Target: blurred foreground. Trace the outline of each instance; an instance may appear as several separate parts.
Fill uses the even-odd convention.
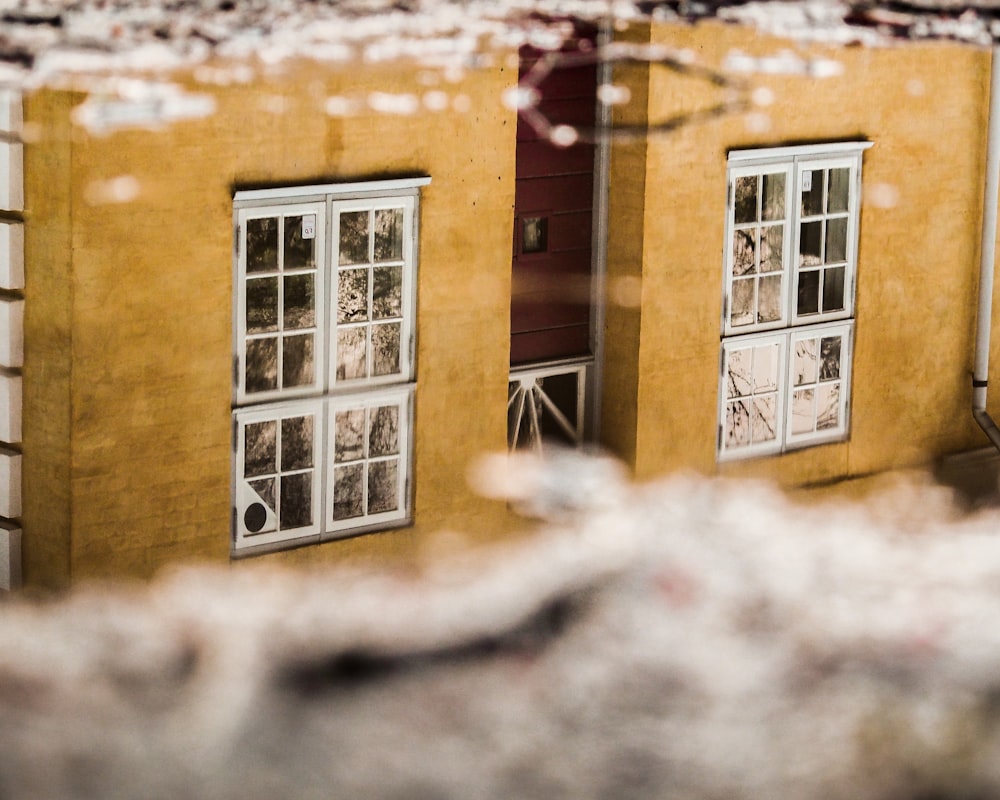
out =
[[[64,798],[390,798],[397,799],[703,798],[805,800],[1000,797],[1000,508],[960,509],[951,492],[922,475],[879,482],[863,503],[845,502],[842,492],[782,494],[763,485],[680,478],[642,487],[627,486],[612,463],[569,458],[539,478],[540,494],[527,500],[551,521],[543,535],[508,550],[475,553],[417,574],[361,574],[355,571],[189,570],[165,577],[149,587],[86,589],[49,604],[15,600],[0,607],[0,795],[4,800]]]

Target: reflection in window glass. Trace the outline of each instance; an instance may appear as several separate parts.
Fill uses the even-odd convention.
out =
[[[315,268],[315,236],[316,214],[301,216],[290,216],[285,218],[284,239],[284,270]],[[304,230],[309,230],[313,233],[310,238],[304,237]]]
[[[804,172],[802,185],[810,187],[802,192],[802,214],[807,217],[823,214],[823,197],[825,172],[821,169]]]
[[[846,269],[842,266],[825,270],[823,284],[823,312],[843,310],[845,301],[844,286]]]
[[[830,219],[827,223],[827,235],[826,240],[825,263],[832,263],[846,261],[847,245],[847,217]]]
[[[278,278],[261,278],[247,281],[246,298],[246,318],[247,332],[251,334],[278,331]]]
[[[249,393],[270,391],[277,388],[278,341],[276,337],[270,337],[259,339],[252,339],[247,342],[245,372],[245,390]]]
[[[397,318],[402,316],[402,267],[378,267],[373,270],[373,300],[372,313],[373,319]]]
[[[313,432],[314,422],[312,414],[302,416],[285,418],[281,420],[281,459],[280,466],[282,471],[288,471],[306,469],[313,466]]]
[[[365,409],[351,409],[343,411],[337,411],[335,417],[335,461],[340,462],[357,460],[365,457],[364,442]]]
[[[349,380],[367,377],[367,363],[366,328],[361,327],[342,328],[337,331],[337,363],[336,376],[337,380]]]
[[[313,523],[312,508],[312,476],[310,472],[280,476],[280,518],[279,525],[281,529],[289,529],[309,526]]]
[[[393,460],[373,462],[368,467],[368,514],[384,513],[395,510],[398,506],[397,496],[398,492],[397,470],[397,461]]]
[[[829,194],[827,211],[831,213],[844,212],[848,211],[849,193],[850,168],[844,167],[829,170]]]
[[[798,273],[797,313],[801,315],[818,313],[819,305],[819,271],[809,271]]]
[[[547,217],[527,217],[522,219],[522,252],[527,254],[547,252]]]
[[[316,309],[314,285],[314,275],[309,273],[284,276],[283,325],[284,330],[314,327],[316,323]]]
[[[368,248],[369,238],[368,231],[369,211],[357,211],[340,213],[339,254],[339,261],[340,265],[360,264],[368,262]]]
[[[338,277],[337,322],[342,323],[368,320],[368,269],[349,269],[340,271]]]
[[[263,504],[272,512],[276,511],[276,478],[272,477],[269,478],[249,481],[249,485],[255,492]],[[262,520],[260,525],[256,527],[256,532],[263,528]]]
[[[750,419],[749,408],[746,401],[741,400],[727,403],[726,414],[726,444],[728,448],[744,447],[750,444]]]
[[[832,337],[825,337],[821,339],[820,357],[821,361],[820,380],[826,381],[830,380],[839,379],[841,372],[841,363],[842,336],[834,336]]]
[[[821,220],[815,222],[803,223],[800,227],[800,265],[807,266],[813,266],[823,263],[822,254],[822,236],[823,224]]]
[[[283,340],[282,379],[282,387],[287,388],[311,385],[314,381],[313,334],[285,336]]]
[[[766,221],[773,221],[785,219],[785,187],[786,177],[784,173],[775,174],[766,174],[762,177],[764,190],[763,205],[761,218]]]
[[[377,209],[374,213],[375,224],[374,239],[374,261],[378,262],[403,260],[403,221],[404,217],[402,208],[394,208],[392,209]]]
[[[728,390],[728,397],[732,398],[746,396],[751,393],[752,359],[752,351],[749,347],[744,349],[736,349],[729,351],[727,364],[728,378],[727,382]]]
[[[781,271],[784,265],[783,242],[784,226],[771,226],[763,229],[763,237],[761,245],[761,258],[760,271],[765,272]]]
[[[817,350],[817,341],[813,339],[803,339],[796,342],[794,358],[794,385],[799,386],[808,383],[815,383],[818,371],[817,364],[818,357]]]
[[[812,432],[814,428],[815,413],[814,408],[814,392],[811,388],[796,391],[792,393],[792,434],[799,434]]]
[[[400,326],[397,322],[373,326],[371,339],[372,345],[372,376],[382,376],[400,373]]]
[[[395,405],[382,406],[372,409],[369,436],[369,456],[378,457],[397,454],[399,450],[399,406]]]
[[[755,273],[756,246],[757,230],[735,230],[733,236],[733,276],[740,276]]]
[[[278,267],[278,219],[271,217],[248,219],[246,225],[246,245],[247,249],[246,264],[246,272],[276,271]]]
[[[838,427],[840,423],[840,384],[837,382],[829,384],[822,384],[817,387],[817,411],[816,430],[825,430]]]
[[[754,398],[751,434],[751,440],[755,443],[765,442],[775,440],[777,433],[776,398],[773,394],[769,396]]]
[[[780,352],[780,346],[776,344],[768,344],[745,351],[753,354],[753,383],[754,393],[769,392],[777,391],[778,385],[778,376]]]
[[[363,464],[351,464],[344,466],[339,466],[334,469],[333,508],[333,520],[340,520],[364,516],[364,468]]]
[[[244,477],[272,474],[276,471],[276,448],[277,422],[267,421],[247,424],[244,433]]]
[[[758,322],[763,323],[776,321],[781,318],[782,280],[781,275],[771,275],[760,278],[759,287],[759,299]]]
[[[744,176],[736,178],[735,187],[735,223],[741,224],[758,221],[757,206],[757,198],[758,176]]]

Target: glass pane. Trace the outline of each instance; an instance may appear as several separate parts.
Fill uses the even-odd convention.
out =
[[[798,284],[797,313],[801,315],[817,313],[819,309],[819,271],[808,271],[798,274]]]
[[[847,218],[834,218],[827,221],[826,243],[825,258],[826,263],[833,263],[846,261],[847,235]]]
[[[841,360],[842,340],[841,336],[823,337],[820,347],[820,371],[819,376],[820,380],[825,381],[838,379],[841,374]]]
[[[368,510],[370,514],[381,513],[395,510],[398,506],[397,498],[398,484],[398,466],[396,460],[373,462],[369,465],[368,484]]]
[[[341,323],[368,320],[368,269],[348,269],[340,272],[338,276],[338,299],[337,322]]]
[[[522,238],[521,249],[524,254],[540,253],[547,251],[547,217],[531,217],[522,219]]]
[[[337,361],[336,376],[337,380],[346,380],[367,377],[366,352],[366,328],[355,328],[339,329],[337,333]]]
[[[302,216],[290,216],[285,218],[284,247],[284,270],[315,268],[315,244],[316,214]]]
[[[248,477],[273,474],[276,472],[276,444],[277,422],[273,420],[246,424],[244,432],[244,477]]]
[[[736,230],[733,235],[733,276],[740,276],[754,273],[756,269],[755,258],[757,230]]]
[[[800,229],[799,264],[805,266],[814,266],[822,263],[822,233],[823,225],[822,221],[801,224]]]
[[[248,339],[246,351],[245,378],[245,388],[248,393],[267,391],[277,389],[278,338]]]
[[[730,311],[731,325],[738,326],[753,324],[755,320],[755,282],[752,278],[732,281],[732,306]]]
[[[395,322],[372,327],[372,376],[380,376],[396,374],[400,372],[400,340],[401,326]]]
[[[725,430],[726,447],[730,448],[745,446],[750,443],[749,407],[746,400],[727,403]]]
[[[368,233],[369,211],[357,211],[341,213],[340,218],[339,247],[339,263],[343,265],[364,263],[368,263],[368,246],[369,238]]]
[[[808,433],[814,431],[814,390],[810,388],[793,392],[792,401],[792,434]]]
[[[803,185],[809,187],[808,191],[802,191],[802,214],[809,216],[823,214],[823,186],[824,170],[814,170],[803,173]]]
[[[313,433],[314,419],[311,414],[299,417],[290,417],[281,420],[281,458],[280,467],[281,471],[289,471],[309,468],[313,466]]]
[[[356,460],[364,458],[364,439],[365,409],[351,409],[349,410],[336,412],[335,425],[335,461],[340,462]]]
[[[753,382],[753,389],[755,393],[770,391],[776,391],[778,386],[778,363],[780,351],[780,346],[776,343],[755,347],[753,351]]]
[[[784,265],[783,258],[783,238],[784,226],[769,226],[762,230],[761,249],[761,259],[760,268],[761,272],[770,272],[782,270]]]
[[[314,327],[316,323],[314,280],[314,274],[287,275],[284,279],[283,320],[283,328],[287,330]]]
[[[278,270],[278,218],[268,217],[269,218],[248,219],[246,223],[246,248],[247,252],[246,265],[247,272],[274,271]]]
[[[750,395],[752,390],[751,374],[752,366],[752,350],[748,348],[729,351],[727,362],[727,397],[732,398]]]
[[[375,221],[374,250],[374,258],[376,262],[396,260],[402,260],[403,224],[403,208],[379,209],[374,212]]]
[[[817,379],[818,367],[817,339],[803,339],[796,341],[795,346],[793,382],[795,386],[815,383]]]
[[[840,310],[844,309],[844,290],[845,270],[844,266],[825,270],[823,284],[823,311],[827,312]]]
[[[285,388],[313,385],[314,375],[313,334],[286,336],[283,340],[282,385]]]
[[[829,173],[828,211],[832,213],[839,212],[846,212],[848,208],[850,177],[850,167],[831,169]]]
[[[758,176],[745,176],[736,179],[735,188],[735,220],[737,224],[757,221],[757,196]]]
[[[786,177],[784,173],[763,175],[763,191],[762,220],[780,220],[785,218],[785,189]]]
[[[381,406],[372,410],[369,435],[369,456],[376,457],[397,454],[399,450],[399,406],[395,405]]]
[[[402,267],[379,267],[373,270],[373,319],[397,318],[401,316]]]
[[[334,483],[333,516],[334,520],[340,520],[364,515],[363,464],[354,464],[349,466],[335,467],[334,472]]]
[[[751,434],[753,443],[775,440],[777,434],[776,401],[774,394],[768,396],[754,398],[753,403],[752,429]]]
[[[249,481],[250,486],[258,496],[261,502],[265,504],[272,512],[276,509],[275,503],[276,493],[276,478],[273,477],[265,479],[260,479]]]
[[[761,278],[759,285],[759,296],[758,321],[762,323],[777,321],[781,316],[781,297],[782,275],[770,275]]]
[[[280,516],[279,527],[284,530],[312,525],[312,486],[313,472],[281,476],[280,481]]]
[[[246,324],[248,333],[260,333],[278,330],[278,278],[268,278],[248,280],[246,284]]]
[[[817,387],[817,411],[816,426],[817,430],[824,430],[838,427],[840,422],[840,382],[836,382],[828,384],[822,384]]]

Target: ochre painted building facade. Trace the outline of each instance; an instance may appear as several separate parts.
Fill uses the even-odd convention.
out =
[[[88,131],[73,114],[88,95],[53,87],[24,95],[24,210],[24,320],[21,542],[24,584],[55,587],[90,578],[147,577],[173,562],[230,562],[233,519],[234,194],[240,190],[430,176],[420,191],[412,466],[412,526],[277,552],[241,562],[310,563],[355,558],[415,560],[435,551],[445,530],[470,543],[514,535],[523,525],[502,502],[481,498],[465,482],[470,463],[506,446],[516,116],[501,99],[517,80],[517,54],[500,54],[456,79],[417,64],[340,68],[304,62],[262,71],[250,82],[215,86],[178,73],[171,80],[214,100],[214,112],[153,130]],[[743,28],[709,24],[637,26],[620,37],[688,51],[701,66],[726,74],[734,53],[761,59],[789,51],[802,62],[840,65],[829,78],[740,72],[747,107],[636,142],[614,142],[607,177],[607,258],[599,439],[645,480],[680,468],[733,476],[766,476],[794,486],[926,463],[986,443],[969,413],[990,59],[986,51],[942,43],[880,49],[805,47]],[[845,440],[771,456],[719,463],[720,317],[725,287],[727,156],[731,151],[843,141],[871,143],[863,153],[853,315],[849,434]],[[618,69],[614,80],[630,89],[630,102],[614,110],[616,122],[654,121],[725,101],[724,90],[654,65]],[[372,95],[433,99],[414,114],[364,108],[341,115],[342,105]]]

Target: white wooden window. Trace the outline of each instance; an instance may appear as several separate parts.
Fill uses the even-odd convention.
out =
[[[245,553],[406,524],[411,517],[412,412],[419,190],[429,179],[413,179],[240,192],[234,198],[234,370],[233,553]]]
[[[844,439],[848,435],[849,394],[860,203],[862,153],[871,143],[854,142],[733,152],[729,158],[725,240],[718,451],[720,460],[782,452],[788,449]]]

